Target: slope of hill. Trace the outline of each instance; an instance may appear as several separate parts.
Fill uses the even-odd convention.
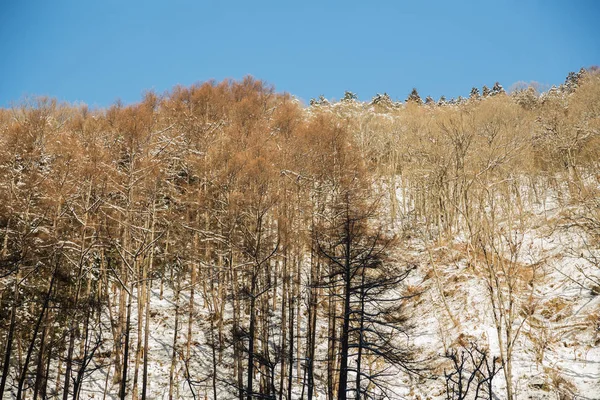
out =
[[[162,96],[151,93],[139,104],[94,111],[43,99],[0,113],[0,335],[2,347],[0,398],[181,398],[470,399],[474,398],[515,399],[600,399],[600,174],[600,74],[584,71],[571,75],[564,86],[539,95],[530,88],[507,95],[499,85],[487,94],[445,103],[421,102],[416,91],[404,105],[379,94],[371,103],[360,103],[349,93],[340,103],[317,99],[304,109],[297,100],[251,78],[179,88]]]

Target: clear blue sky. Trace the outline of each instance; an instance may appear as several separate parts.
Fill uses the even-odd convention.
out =
[[[151,89],[161,93],[177,84],[187,85],[212,79],[241,78],[248,74],[273,84],[277,91],[288,91],[306,101],[321,94],[328,98],[340,98],[347,89],[366,99],[385,91],[396,99],[405,99],[412,87],[417,87],[423,97],[468,95],[470,88],[499,81],[507,88],[516,81],[536,81],[550,84],[561,83],[569,71],[600,63],[600,1],[432,1],[308,1],[216,1],[42,0],[36,1],[0,0],[0,106],[6,106],[26,95],[49,95],[60,100],[84,102],[91,106],[107,106],[119,98],[126,103],[138,102],[143,91]]]

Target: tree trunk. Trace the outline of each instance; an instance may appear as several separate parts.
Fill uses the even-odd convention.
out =
[[[12,353],[12,346],[14,337],[14,333],[16,328],[16,315],[19,290],[18,284],[20,280],[20,272],[18,270],[14,285],[13,302],[11,309],[11,316],[10,325],[6,341],[5,354],[3,365],[2,375],[0,379],[0,400],[3,399],[7,377],[9,376],[10,365]]]
[[[177,362],[177,342],[179,319],[179,302],[180,288],[178,283],[175,283],[177,287],[176,286],[175,293],[175,310],[174,333],[173,338],[172,351],[171,364],[169,372],[169,400],[173,400],[174,398],[175,374],[175,370]]]
[[[282,299],[280,303],[281,305],[281,345],[282,352],[285,351],[287,330],[287,311],[288,303],[289,279],[287,272],[287,257],[284,257],[282,262],[283,266],[282,271]],[[281,370],[279,386],[279,400],[282,400],[284,391],[284,384],[286,372],[285,369],[286,364],[285,361],[285,357],[282,357]],[[289,378],[291,381],[291,376]]]
[[[210,323],[212,347],[212,368],[213,366],[212,380],[213,400],[217,400],[217,365],[216,350],[216,346],[214,328],[214,319],[211,315]]]
[[[89,353],[90,349],[90,340],[89,336],[90,332],[89,327],[91,312],[86,313],[85,329],[84,346],[84,350],[81,356],[81,364],[76,376],[74,384],[73,393],[73,400],[78,400],[81,389],[82,384],[87,365],[93,355],[94,349],[91,354]]]
[[[344,269],[343,273],[344,277],[344,288],[343,297],[344,301],[343,322],[341,337],[340,364],[339,382],[338,389],[338,400],[346,400],[347,396],[348,363],[349,345],[349,338],[348,338],[350,322],[350,315],[351,311],[350,306],[351,282],[352,277],[350,260],[351,256],[350,218],[346,209],[345,236],[345,252]]]
[[[134,257],[134,261],[137,281],[136,288],[138,296],[137,297],[137,329],[135,353],[134,368],[134,374],[132,386],[132,400],[138,400],[138,390],[139,368],[142,361],[143,347],[142,349],[143,341],[143,326],[144,308],[146,304],[145,299],[144,280],[140,280],[140,262]],[[142,262],[142,268],[143,270],[142,275],[146,276],[146,268],[145,263]]]
[[[120,391],[120,399],[125,400],[126,396],[127,388],[127,379],[129,355],[130,339],[131,308],[132,304],[133,290],[133,283],[132,283],[128,294],[127,309],[125,327],[125,339],[123,357],[123,364],[121,380]]]
[[[249,335],[248,354],[247,391],[247,400],[252,400],[253,394],[254,361],[254,356],[255,322],[255,304],[256,300],[255,296],[256,282],[256,271],[254,271],[252,278],[251,290],[250,295],[250,323],[248,335]]]
[[[290,303],[290,324],[289,322],[290,330],[289,346],[288,357],[288,367],[289,369],[288,374],[288,378],[287,399],[291,400],[292,393],[293,371],[294,359],[293,361],[294,353],[294,336],[293,332],[294,320],[294,312],[295,300],[292,296]]]
[[[337,328],[336,324],[337,318],[337,302],[335,297],[336,293],[335,286],[329,289],[333,292],[329,294],[328,315],[329,315],[328,328],[328,352],[327,363],[328,385],[327,383],[328,391],[328,400],[334,400],[335,382],[335,372],[337,363],[336,360],[336,352],[337,336],[336,338]]]
[[[358,333],[359,333],[358,341],[358,345],[356,374],[356,400],[360,400],[361,396],[361,376],[363,344],[364,319],[365,311],[365,270],[364,267],[361,273],[360,303],[361,310]]]
[[[37,362],[36,373],[36,378],[34,388],[34,392],[33,399],[37,400],[39,394],[43,385],[44,371],[44,354],[45,350],[46,338],[48,335],[48,314],[50,313],[46,313],[46,317],[42,334],[40,341],[40,345]],[[44,394],[41,395],[45,398]]]
[[[142,394],[141,396],[142,400],[146,400],[147,390],[148,364],[148,355],[150,319],[150,294],[152,286],[152,280],[150,280],[149,285],[149,289],[147,288],[145,289],[146,295],[145,319],[144,336],[143,363],[142,388]]]
[[[18,385],[16,397],[17,400],[21,400],[23,387],[26,379],[28,367],[29,365],[39,330],[47,310],[52,290],[54,285],[56,271],[57,270],[53,271],[48,290],[45,296],[41,311],[39,316],[36,322],[33,332],[32,337],[22,369],[22,372],[18,382]]]

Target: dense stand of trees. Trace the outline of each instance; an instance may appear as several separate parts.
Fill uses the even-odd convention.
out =
[[[335,114],[351,119],[362,153],[374,161],[386,189],[390,191],[389,204],[391,222],[400,221],[400,228],[424,238],[425,244],[440,245],[458,240],[464,246],[461,256],[473,269],[472,273],[484,282],[499,350],[508,399],[515,399],[513,363],[514,352],[524,325],[533,330],[538,329],[531,317],[541,308],[535,291],[544,277],[544,257],[532,253],[530,235],[540,223],[533,210],[551,199],[563,210],[560,218],[552,223],[559,229],[575,228],[585,245],[585,251],[576,250],[577,256],[587,260],[589,265],[598,267],[598,245],[597,236],[600,145],[600,77],[596,71],[581,71],[577,74],[570,74],[565,85],[538,96],[532,87],[508,95],[498,89],[486,97],[474,96],[458,104],[442,106],[426,105],[411,100],[403,107],[390,103],[373,102],[370,109],[361,104],[339,104],[327,108]],[[585,278],[580,283],[582,288],[593,291],[598,279],[580,269]],[[456,325],[456,317],[446,304],[444,291],[440,288],[439,294],[448,314],[448,322]],[[430,260],[436,278],[435,263]]]
[[[514,399],[512,361],[520,331],[534,312],[539,260],[524,262],[525,236],[532,226],[529,204],[544,202],[550,190],[565,204],[580,204],[564,219],[591,238],[586,256],[593,263],[600,224],[597,209],[600,149],[600,77],[592,72],[578,77],[577,85],[539,97],[528,90],[485,98],[475,95],[460,104],[440,105],[411,101],[401,108],[385,100],[366,106],[350,95],[339,103],[316,102],[304,110],[295,99],[251,78],[176,88],[162,97],[149,92],[139,104],[96,110],[40,99],[0,112],[0,342],[2,346],[0,398],[79,398],[92,379],[101,392],[123,398],[150,399],[151,338],[157,326],[155,303],[167,301],[171,312],[165,382],[157,382],[171,398],[291,398],[368,399],[397,396],[395,375],[434,377],[410,341],[412,325],[420,323],[406,310],[421,293],[405,283],[420,267],[402,260],[398,248],[415,236],[431,246],[464,236],[464,255],[484,282],[501,353],[495,358],[475,344],[468,353],[477,370],[464,378],[465,353],[447,352],[457,372],[446,374],[450,398],[466,398],[462,379],[476,379],[476,388],[491,397],[492,379],[502,367],[509,400]],[[449,318],[457,325],[452,308],[444,305]],[[586,287],[599,284],[591,277]]]
[[[161,99],[149,92],[140,104],[126,107],[118,104],[101,113],[44,99],[2,113],[2,334],[5,339],[1,397],[13,392],[17,398],[57,396],[76,399],[86,378],[97,368],[106,374],[105,388],[123,398],[148,398],[148,340],[152,330],[152,289],[173,302],[174,327],[170,349],[168,396],[175,399],[184,381],[189,393],[224,398],[290,398],[296,393],[312,399],[316,391],[315,375],[329,368],[329,397],[345,399],[351,375],[362,392],[372,390],[382,355],[398,364],[411,358],[406,344],[396,350],[388,332],[371,331],[379,337],[367,346],[358,339],[388,313],[375,295],[388,288],[401,298],[400,275],[392,277],[393,268],[383,241],[389,240],[375,219],[380,211],[376,196],[369,194],[370,177],[364,161],[355,154],[347,124],[324,114],[306,119],[300,106],[289,96],[276,94],[266,84],[249,78],[241,82],[210,83],[176,90]],[[357,318],[358,308],[376,307],[378,316]],[[317,341],[323,335],[329,335],[326,353],[320,354]],[[390,329],[404,329],[404,320],[397,321]],[[345,218],[345,228],[338,232],[339,218]],[[349,359],[358,361],[358,368],[348,367]],[[400,302],[388,314],[399,313]]]

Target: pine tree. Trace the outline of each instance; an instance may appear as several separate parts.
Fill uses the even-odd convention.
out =
[[[571,93],[575,91],[578,87],[582,79],[587,72],[585,68],[581,68],[577,73],[573,72],[569,72],[565,80],[564,87],[565,85],[565,90],[569,93]]]
[[[385,92],[382,94],[377,93],[372,99],[370,104],[375,105],[381,105],[392,106],[393,102],[389,95]]]
[[[356,101],[358,100],[358,96],[354,93],[350,91],[345,91],[344,96],[342,99],[342,101]]]
[[[482,88],[482,96],[485,98],[491,95],[491,91],[485,84]]]
[[[477,87],[473,87],[471,90],[469,98],[475,100],[477,100],[481,98],[479,90]]]
[[[498,82],[496,82],[493,87],[491,93],[492,97],[493,96],[501,94],[505,94],[505,91],[501,84]]]
[[[329,104],[329,101],[323,96],[325,95],[320,95],[318,99],[313,99],[315,98],[310,99],[309,104],[311,106],[320,106]]]
[[[409,102],[413,102],[419,105],[420,105],[423,103],[421,98],[416,88],[413,88],[410,94],[406,100],[407,104]]]

